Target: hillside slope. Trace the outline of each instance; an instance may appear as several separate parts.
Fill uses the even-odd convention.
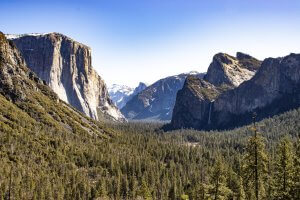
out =
[[[13,191],[15,199],[31,199],[33,194],[34,187],[37,189],[38,184],[45,186],[49,181],[48,177],[55,177],[53,184],[56,189],[70,181],[71,175],[64,180],[58,170],[64,170],[64,174],[68,175],[79,172],[80,164],[80,158],[84,152],[88,151],[92,141],[97,140],[93,143],[102,143],[110,138],[114,135],[113,131],[104,129],[100,124],[84,115],[60,100],[56,94],[40,79],[32,72],[28,69],[25,62],[20,53],[12,42],[7,40],[4,35],[0,31],[0,155],[1,163],[0,172],[1,176],[0,183],[0,194],[6,194],[9,184],[2,179],[2,177],[8,177],[10,173],[8,169],[12,170],[14,180]],[[28,181],[33,182],[37,185],[28,185],[30,182],[22,181],[22,183],[15,181],[24,179],[24,170],[26,170],[26,176]],[[48,196],[47,191],[37,191],[37,194]],[[24,193],[22,197],[18,196],[16,191],[20,189]],[[79,185],[83,180],[78,180]],[[41,196],[35,198],[41,199]]]

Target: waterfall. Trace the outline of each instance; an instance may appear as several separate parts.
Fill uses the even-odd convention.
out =
[[[209,111],[208,120],[208,124],[212,123],[211,122],[211,112],[213,101],[211,101],[209,107]]]

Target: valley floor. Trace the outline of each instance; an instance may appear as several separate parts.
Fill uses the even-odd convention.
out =
[[[261,199],[299,199],[300,191],[300,147],[299,143],[300,123],[300,108],[283,114],[257,123],[256,129],[259,136],[255,138],[252,125],[229,131],[216,131],[204,132],[192,130],[180,130],[169,132],[162,132],[161,124],[149,123],[106,124],[99,125],[107,136],[99,138],[88,134],[70,134],[56,132],[50,129],[37,130],[35,134],[26,132],[25,125],[20,121],[13,124],[1,123],[0,144],[0,199],[166,199],[255,199],[255,183],[258,182],[258,194]],[[254,146],[257,150],[258,165],[254,164]],[[12,113],[8,113],[0,117],[2,123],[4,118],[13,118]],[[19,126],[11,132],[9,126]],[[258,170],[258,177],[253,174],[254,170]],[[286,179],[283,181],[283,173]]]

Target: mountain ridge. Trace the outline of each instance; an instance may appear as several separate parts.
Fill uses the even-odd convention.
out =
[[[199,84],[195,87],[197,92],[190,97],[182,95],[188,92],[192,83],[187,81],[183,87],[182,91],[179,90],[170,127],[175,128],[218,129],[234,128],[238,126],[246,125],[252,122],[252,113],[256,111],[258,120],[281,113],[290,109],[296,108],[300,106],[299,96],[300,68],[300,58],[299,54],[291,54],[282,58],[268,58],[263,61],[255,74],[252,78],[244,81],[239,86],[231,87],[235,84],[228,84],[227,80],[223,79],[225,84],[229,87],[217,95],[213,98],[204,98],[201,95],[206,89]],[[187,103],[194,98],[198,99],[192,104]],[[218,84],[213,87],[219,87],[224,84]],[[210,88],[209,92],[214,92]],[[187,109],[188,111],[183,114]]]
[[[169,76],[165,78],[161,79],[150,85],[141,92],[133,97],[121,110],[121,111],[126,118],[130,120],[135,120],[158,121],[167,121],[171,119],[173,109],[175,101],[177,91],[182,88],[185,78],[190,74],[194,74],[198,73],[197,76],[203,77],[204,74],[193,71],[189,73],[184,73],[172,76]]]

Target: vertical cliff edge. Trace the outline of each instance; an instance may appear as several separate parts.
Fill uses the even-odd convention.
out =
[[[108,118],[117,121],[123,121],[125,119],[116,106],[112,102],[109,96],[106,85],[103,80],[92,67],[91,49],[87,46],[75,41],[68,37],[59,33],[48,33],[44,34],[6,35],[8,39],[12,40],[23,56],[29,68],[34,72],[52,88],[53,90],[60,98],[88,116],[96,120]]]

